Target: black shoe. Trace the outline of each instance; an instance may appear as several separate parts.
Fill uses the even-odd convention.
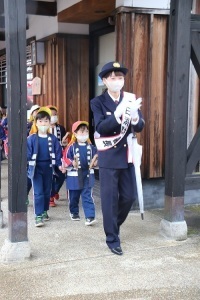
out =
[[[71,220],[76,221],[80,221],[80,216],[77,214],[70,214]]]
[[[123,253],[122,249],[120,248],[122,247],[115,247],[117,248],[113,248],[109,249],[112,250],[110,251],[117,255],[122,255]]]

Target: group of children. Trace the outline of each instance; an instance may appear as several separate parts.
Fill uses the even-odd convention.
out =
[[[8,129],[7,114],[7,110],[5,114],[0,106],[0,141],[1,155],[1,159],[2,161],[5,157],[7,160],[8,156]]]
[[[27,169],[28,179],[28,194],[32,185],[33,189],[35,222],[36,227],[44,226],[44,222],[49,220],[48,210],[50,206],[55,206],[55,199],[58,199],[59,195],[58,193],[65,179],[66,181],[66,188],[68,192],[69,204],[69,208],[71,220],[76,221],[80,221],[79,210],[79,199],[82,198],[82,204],[85,217],[85,225],[92,225],[96,222],[95,215],[95,207],[92,195],[92,189],[94,185],[94,168],[97,164],[97,153],[96,149],[91,143],[89,137],[88,122],[84,121],[77,121],[72,126],[72,133],[71,140],[69,140],[69,133],[65,133],[64,127],[58,124],[57,109],[55,106],[38,107],[36,104],[31,111],[31,123],[27,128],[27,155],[28,165]]]

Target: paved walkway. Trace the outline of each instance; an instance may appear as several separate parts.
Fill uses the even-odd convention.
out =
[[[188,239],[181,242],[166,239],[159,234],[159,227],[162,216],[162,210],[156,210],[145,212],[145,220],[142,221],[138,212],[131,212],[121,230],[121,238],[124,255],[119,257],[111,253],[105,245],[105,238],[102,226],[102,218],[98,193],[98,186],[95,190],[95,198],[98,223],[92,227],[85,227],[82,209],[81,210],[81,222],[74,222],[70,220],[66,197],[64,185],[61,192],[61,200],[56,202],[58,207],[50,208],[49,214],[51,219],[45,226],[37,229],[34,225],[32,200],[30,196],[30,204],[28,208],[28,235],[31,247],[31,258],[19,263],[6,264],[0,261],[0,299],[20,299],[57,299],[98,300],[102,299],[111,300],[137,299],[144,300],[178,299],[196,300],[200,299],[200,213],[198,209],[187,208],[186,213],[190,222]],[[0,229],[0,247],[2,247],[8,235],[7,202],[7,164],[3,161],[2,172],[2,204],[4,228]]]

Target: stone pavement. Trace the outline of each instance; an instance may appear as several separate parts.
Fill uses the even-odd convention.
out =
[[[28,235],[31,247],[31,258],[19,263],[5,263],[0,260],[0,299],[20,299],[43,299],[100,300],[104,299],[113,300],[135,299],[144,300],[178,299],[196,300],[200,298],[200,212],[198,207],[186,208],[186,221],[189,220],[188,237],[185,241],[175,241],[162,237],[159,233],[159,227],[163,214],[163,210],[153,210],[145,212],[145,218],[143,222],[138,211],[131,211],[121,230],[121,245],[124,252],[124,256],[117,256],[111,253],[105,244],[105,238],[102,226],[102,218],[100,206],[98,183],[94,190],[97,218],[98,222],[94,227],[85,226],[82,208],[80,209],[81,221],[76,223],[70,220],[66,197],[65,185],[61,191],[61,200],[57,202],[57,207],[50,209],[49,214],[51,219],[44,227],[36,228],[34,224],[32,197],[30,192],[30,204],[28,208]],[[2,170],[2,205],[4,226],[0,231],[0,248],[8,237],[7,200],[7,164],[3,161]]]

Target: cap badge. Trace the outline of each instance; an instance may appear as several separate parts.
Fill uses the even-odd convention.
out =
[[[118,68],[120,68],[120,64],[118,62],[114,62],[113,65],[113,67]]]

